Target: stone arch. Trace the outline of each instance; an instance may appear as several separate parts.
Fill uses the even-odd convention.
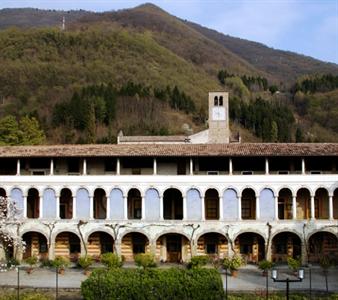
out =
[[[226,187],[221,190],[221,194],[223,194],[227,191],[229,190],[233,190],[236,195],[236,197],[241,194],[239,189],[237,187],[233,186],[228,186]]]
[[[272,262],[286,262],[289,257],[296,259],[301,258],[302,237],[296,233],[291,231],[281,231],[274,234],[271,238],[271,244]]]
[[[99,259],[100,255],[109,252],[114,252],[114,239],[112,235],[109,231],[102,228],[102,230],[100,229],[95,229],[91,230],[91,233],[87,233],[86,238],[87,250],[87,254],[97,259]]]
[[[27,218],[36,219],[40,217],[40,194],[38,189],[36,188],[30,188],[28,189],[26,205],[27,209]]]
[[[246,188],[242,190],[241,197],[241,215],[242,219],[245,219],[252,220],[256,219],[256,193],[254,189],[250,188]]]
[[[69,230],[63,230],[56,234],[55,235],[55,240],[54,238],[55,243],[54,250],[55,256],[62,256],[67,257],[72,261],[77,261],[81,254],[81,239],[78,234],[76,234],[73,232]]]
[[[320,230],[313,233],[309,236],[308,241],[309,256],[308,258],[309,262],[318,263],[320,262],[321,258],[325,257],[329,257],[330,259],[335,260],[338,256],[338,239],[337,235],[329,231],[324,231]]]
[[[93,201],[93,210],[94,208],[93,215],[94,219],[106,219],[107,215],[107,202],[106,191],[102,188],[97,188],[94,190]]]
[[[6,198],[7,197],[7,193],[5,189],[4,188],[0,188],[0,197],[2,197]]]
[[[191,188],[186,191],[186,202],[187,220],[201,220],[202,218],[202,202],[201,195],[202,195],[199,189],[195,188]]]
[[[160,200],[161,202],[159,190],[155,188],[148,188],[145,193],[145,198],[144,202],[145,206],[145,219],[148,220],[159,220],[160,216]]]
[[[183,215],[183,195],[180,189],[176,188],[169,188],[164,191],[163,196],[163,215],[164,219],[173,220],[182,220],[184,216]]]
[[[109,219],[118,220],[123,220],[124,218],[124,202],[125,202],[123,190],[119,188],[113,188],[110,192],[109,196],[110,206],[110,212],[108,212],[108,217]]]
[[[205,219],[208,220],[218,220],[220,216],[220,200],[219,193],[218,189],[210,188],[205,191],[205,200],[204,198],[205,206]]]
[[[278,195],[279,195],[279,194],[282,190],[287,189],[290,191],[291,191],[291,195],[294,196],[296,196],[296,191],[293,187],[285,185],[281,186],[276,190],[276,191]]]
[[[278,219],[282,220],[287,219],[292,219],[293,217],[292,203],[293,191],[289,188],[281,188],[278,193]]]
[[[237,235],[234,241],[234,245],[235,253],[243,257],[247,263],[256,263],[265,258],[266,253],[265,252],[265,241],[264,236],[255,232],[250,231],[246,231]]]
[[[265,190],[270,190],[272,193],[274,197],[278,195],[275,188],[274,188],[270,186],[264,186],[260,188],[258,192],[258,196],[259,195]]]
[[[316,188],[314,201],[315,207],[315,218],[318,219],[329,219],[329,193],[328,189],[323,187]]]
[[[150,241],[147,235],[138,231],[132,231],[124,234],[121,239],[121,253],[124,257],[126,261],[133,261],[134,259],[134,255],[141,253],[145,253],[150,251]]]
[[[25,259],[32,256],[37,256],[40,260],[44,260],[48,259],[48,237],[44,235],[46,234],[40,232],[36,230],[27,231],[26,232],[22,234],[22,239],[25,243],[25,251],[23,254],[23,259]]]
[[[222,233],[219,231],[214,231],[212,230],[198,235],[196,238],[197,251],[197,255],[204,255],[215,256],[223,258],[227,256],[228,256],[228,240],[226,236]]]
[[[140,190],[136,188],[131,188],[128,192],[127,200],[128,212],[128,219],[141,219],[142,217],[142,210],[144,210],[144,207],[142,207],[142,195]]]
[[[172,232],[162,233],[156,238],[156,258],[161,261],[166,262],[183,262],[187,260],[190,255],[191,251],[189,239],[185,234],[175,232],[171,231]]]
[[[297,190],[296,201],[297,207],[297,211],[296,216],[297,214],[297,219],[309,219],[311,216],[311,190],[307,188],[303,187],[302,187]]]

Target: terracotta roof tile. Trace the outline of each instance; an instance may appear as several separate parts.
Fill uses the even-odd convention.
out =
[[[163,142],[185,142],[185,140],[189,137],[183,136],[123,136],[119,137],[120,142],[152,142],[156,143]]]
[[[118,144],[120,145],[112,144],[74,145],[50,145],[28,146],[6,146],[0,147],[0,157],[6,158],[7,157],[81,157],[126,156],[173,156],[177,157],[184,156],[188,157],[193,156],[338,156],[338,143],[265,143],[242,143],[238,144]]]

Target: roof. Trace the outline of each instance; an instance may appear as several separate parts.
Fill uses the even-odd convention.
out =
[[[154,143],[167,142],[180,142],[184,143],[190,137],[182,136],[120,136],[119,138],[119,142],[125,142],[123,143],[130,142],[145,142],[149,143],[154,142]]]
[[[338,156],[338,143],[239,143],[237,144],[117,144],[66,145],[50,145],[28,146],[4,146],[0,147],[0,158],[47,157],[146,157],[185,157],[208,156],[230,156],[234,157],[253,156]]]

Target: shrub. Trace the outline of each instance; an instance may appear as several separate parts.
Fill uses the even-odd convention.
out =
[[[195,268],[199,268],[206,265],[210,260],[210,258],[206,255],[199,255],[201,256],[196,256],[192,257],[190,261],[187,266],[189,268],[187,269]]]
[[[243,266],[243,261],[241,257],[236,255],[231,258],[230,257],[226,257],[223,262],[223,265],[224,269],[234,270],[238,270],[238,269],[242,264]]]
[[[38,292],[25,292],[21,294],[20,295],[20,299],[23,300],[50,300],[55,298]],[[16,300],[17,298],[17,294],[15,293],[6,293],[4,294],[0,294],[0,300]]]
[[[296,271],[300,268],[301,264],[301,261],[299,259],[295,259],[291,257],[290,257],[287,259],[288,267],[294,271]]]
[[[224,294],[221,276],[216,270],[200,268],[188,270],[176,268],[166,269],[149,269],[145,271],[138,269],[127,269],[117,268],[108,270],[95,270],[88,279],[82,282],[81,287],[81,292],[85,300],[108,299],[114,299],[127,300],[131,299],[146,300],[155,300],[159,299],[168,300],[179,300],[183,299],[196,300],[212,300],[223,299]]]
[[[263,270],[263,271],[271,269],[273,267],[273,263],[271,261],[267,260],[263,260],[261,261],[260,261],[258,265],[259,269]]]
[[[134,259],[136,264],[138,267],[142,267],[144,269],[149,268],[156,267],[156,264],[155,259],[153,254],[149,253],[140,253],[136,255]]]
[[[29,257],[24,261],[31,266],[31,267],[37,264],[38,260],[37,256],[31,256]]]
[[[123,265],[123,261],[121,259],[117,254],[109,252],[110,253],[105,253],[101,255],[101,263],[103,264],[110,269],[113,268],[118,268],[122,266]]]
[[[60,268],[60,269],[68,267],[70,264],[70,262],[68,258],[61,256],[57,256],[55,259],[50,262],[52,266],[56,268]]]
[[[92,257],[88,256],[83,256],[78,259],[78,265],[85,270],[89,268],[92,265],[93,261]]]

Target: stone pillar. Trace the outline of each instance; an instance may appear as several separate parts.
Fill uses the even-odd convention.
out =
[[[191,247],[190,252],[191,250],[191,255],[192,257],[197,255],[197,248],[198,242],[195,238],[192,242],[193,243],[187,242],[189,243]]]
[[[333,220],[334,219],[333,210],[333,195],[329,195],[329,220]]]
[[[150,248],[150,253],[156,257],[156,240],[151,240],[150,242],[149,240]]]
[[[236,197],[238,198],[238,219],[239,221],[242,220],[241,204],[241,196]]]
[[[121,241],[120,239],[116,239],[118,240],[114,241],[114,247],[116,251],[116,254],[119,256],[121,256]]]
[[[89,218],[92,220],[94,217],[94,198],[93,196],[89,196],[90,206]]]
[[[87,162],[85,158],[83,160],[83,175],[87,175]]]
[[[145,198],[143,194],[141,197],[141,220],[144,220],[145,218]]]
[[[302,170],[302,175],[305,175],[306,173],[305,163],[305,159],[303,157],[301,162]]]
[[[106,219],[108,220],[110,217],[110,197],[107,197],[106,195]]]
[[[121,159],[117,158],[116,171],[116,175],[120,175],[120,160]]]
[[[271,243],[270,241],[270,245],[271,246],[267,247],[267,243],[265,243],[265,249],[267,249],[266,255],[266,259],[270,261],[272,260],[272,248]]]
[[[301,245],[301,258],[302,264],[306,264],[308,259],[307,254],[307,252],[306,247],[304,242],[302,242]]]
[[[50,161],[50,175],[54,175],[54,161],[52,158]]]
[[[185,195],[183,198],[183,220],[187,220],[187,203]]]
[[[24,195],[23,198],[23,217],[26,218],[27,218],[27,195]]]
[[[155,157],[153,160],[153,175],[157,175],[157,161]]]
[[[55,242],[52,242],[49,247],[48,252],[48,258],[49,260],[53,260],[55,257]]]
[[[56,219],[60,219],[60,196],[56,196]],[[73,210],[74,212],[74,208],[73,206]]]
[[[260,207],[259,196],[256,196],[256,218],[254,219],[259,220],[260,218]]]
[[[278,220],[278,196],[274,196],[275,207],[274,218],[276,220]]]
[[[232,158],[229,158],[229,175],[233,175],[233,169]]]
[[[296,196],[292,195],[292,216],[293,220],[296,220],[297,218],[297,201]]]
[[[20,175],[20,159],[17,159],[17,168],[16,175]]]
[[[205,197],[203,196],[201,196],[201,218],[203,222],[205,219]]]
[[[43,197],[41,196],[39,196],[39,219],[42,219],[43,217]]]
[[[76,196],[73,196],[72,199],[72,209],[73,207],[72,212],[72,218],[75,219],[77,218],[76,211]]]
[[[127,220],[128,218],[128,204],[127,197],[125,196],[123,196],[124,206],[124,219]]]
[[[315,206],[314,195],[311,195],[310,201],[311,215],[311,219],[314,220],[315,218]]]
[[[219,202],[220,200],[219,205],[219,220],[221,220],[222,222],[223,218],[223,197],[221,197],[223,196],[219,197]]]
[[[268,158],[265,158],[265,174],[268,175],[269,173],[269,162]]]
[[[190,158],[190,175],[193,175],[193,160],[194,159]]]
[[[160,206],[160,212],[159,216],[160,214],[160,219],[161,221],[164,220],[163,213],[163,195],[160,195],[159,199],[160,203],[159,208]]]

